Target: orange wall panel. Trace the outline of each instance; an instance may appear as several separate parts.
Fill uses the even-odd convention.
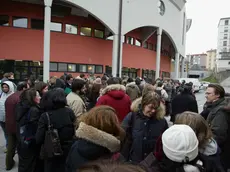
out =
[[[43,32],[41,31],[19,28],[4,27],[0,27],[0,59],[5,59],[26,60],[31,60],[38,61],[42,60],[43,56]]]
[[[123,66],[128,67],[139,68],[155,70],[155,68],[156,52],[151,50],[145,49],[141,47],[134,46],[127,44],[123,44]]]
[[[112,66],[112,41],[77,35],[66,34],[62,33],[55,32],[51,32],[51,54],[50,52],[51,61],[61,62],[76,63],[100,64]],[[7,27],[0,27],[0,59],[32,60],[37,61],[43,61],[43,31],[38,30],[26,29]],[[156,52],[154,51],[131,45],[127,44],[123,44],[123,66],[126,67],[149,69],[155,70]],[[161,70],[170,72],[170,65],[171,63],[170,58],[161,56]]]

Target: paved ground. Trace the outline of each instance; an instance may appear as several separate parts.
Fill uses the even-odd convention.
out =
[[[4,138],[2,129],[0,127],[0,172],[6,172],[5,167],[5,156],[6,154],[4,153],[5,145],[4,147],[5,143],[5,139]],[[16,162],[15,167],[9,172],[15,172],[19,171],[17,169],[18,159],[17,154],[14,159],[15,159]]]
[[[0,127],[0,172],[4,172],[6,171],[5,168],[5,162],[4,145],[5,143],[2,130],[1,129]],[[198,93],[196,93],[196,97],[198,105],[199,111],[200,112],[202,111],[204,103],[205,103],[205,94],[204,96],[205,90],[204,92],[203,90]],[[15,157],[16,165],[10,172],[17,172],[18,157],[17,156]],[[230,88],[228,87],[229,88],[225,88],[226,92],[229,92],[230,94]]]

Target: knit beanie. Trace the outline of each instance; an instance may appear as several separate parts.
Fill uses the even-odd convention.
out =
[[[188,125],[173,125],[173,126],[169,128],[163,133],[162,138],[163,150],[165,155],[172,161],[182,163],[182,162],[186,163],[191,161],[195,159],[198,155],[198,145],[199,143],[195,133],[194,132]]]

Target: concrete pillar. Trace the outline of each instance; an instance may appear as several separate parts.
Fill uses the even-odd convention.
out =
[[[156,60],[156,68],[155,79],[159,78],[160,76],[160,65],[161,51],[161,40],[162,30],[163,29],[159,28],[157,30],[157,45]]]
[[[113,37],[113,43],[112,58],[112,73],[113,77],[116,77],[117,73],[118,73],[117,68],[118,58],[117,60],[118,56],[118,43],[119,39],[117,38],[119,37],[116,33]],[[123,35],[121,36],[120,47],[121,45],[120,50],[120,66],[119,75],[121,78],[122,68],[122,55],[123,45],[122,41]]]
[[[50,27],[51,15],[51,11],[52,1],[54,0],[44,0],[45,10],[44,19],[45,17],[44,26],[44,41],[43,64],[43,81],[46,82],[49,80],[50,64]]]
[[[179,65],[180,59],[179,58],[180,54],[177,52],[176,51],[175,58],[175,77],[176,79],[179,78]]]

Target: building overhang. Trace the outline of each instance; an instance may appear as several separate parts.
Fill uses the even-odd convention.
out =
[[[192,19],[187,19],[186,26],[186,31],[187,33],[190,29],[192,24]]]
[[[186,0],[169,0],[177,9],[181,11],[184,7],[186,2]]]

